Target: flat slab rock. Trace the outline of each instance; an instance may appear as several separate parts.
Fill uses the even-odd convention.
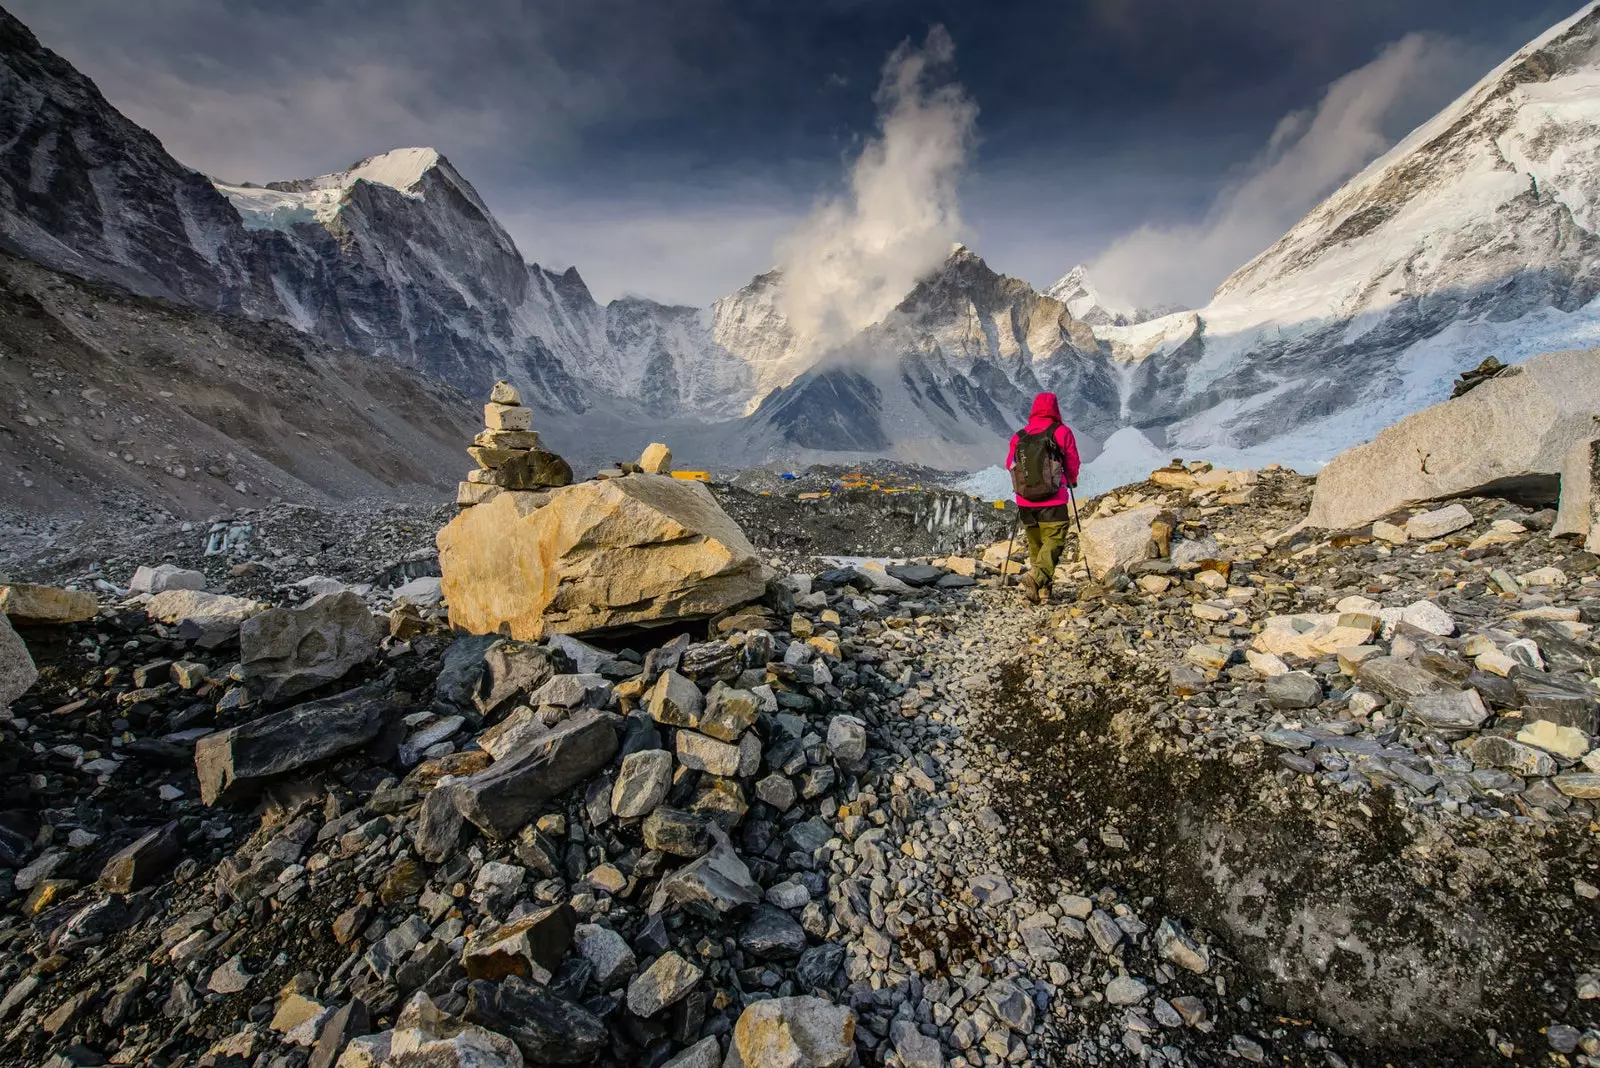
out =
[[[195,749],[195,764],[203,802],[210,806],[227,794],[241,792],[270,778],[331,757],[371,742],[378,734],[392,705],[377,686],[369,686],[298,706],[198,739]]]

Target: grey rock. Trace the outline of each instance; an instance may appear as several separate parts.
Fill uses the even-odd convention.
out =
[[[213,804],[226,793],[242,792],[271,778],[364,745],[376,738],[392,705],[376,684],[298,706],[201,738],[195,745],[194,760],[203,803]]]
[[[531,819],[535,803],[558,794],[579,783],[608,763],[619,745],[612,715],[591,710],[578,713],[550,732],[494,764],[451,785],[452,793],[463,816],[491,838],[510,838]]]
[[[570,709],[585,707],[605,708],[611,689],[611,683],[598,674],[560,674],[551,678],[530,695],[528,703],[536,707],[545,705]]]
[[[723,1061],[723,1053],[717,1037],[713,1035],[702,1039],[665,1063],[661,1068],[721,1068]]]
[[[241,955],[234,955],[213,971],[207,983],[207,989],[214,993],[227,995],[244,991],[254,977],[245,968]]]
[[[844,946],[831,942],[827,942],[820,945],[809,947],[802,953],[795,969],[796,980],[804,990],[817,990],[831,988],[835,975],[845,960],[846,952]]]
[[[648,1018],[687,995],[699,981],[704,971],[672,950],[660,955],[648,968],[633,978],[628,987],[627,1004],[629,1011],[642,1018]]]
[[[864,759],[868,745],[866,724],[856,717],[842,714],[833,717],[828,723],[827,744],[835,759],[843,764],[856,764]]]
[[[1035,1007],[1030,996],[1009,980],[1000,980],[988,985],[984,992],[984,997],[998,1019],[1011,1030],[1024,1034],[1031,1032],[1035,1021]]]
[[[1441,690],[1436,692],[1420,694],[1405,701],[1405,709],[1411,717],[1431,727],[1452,730],[1476,730],[1488,718],[1489,712],[1476,690]]]
[[[326,1018],[318,1030],[316,1042],[306,1068],[334,1068],[340,1056],[352,1038],[369,1033],[371,1022],[367,1006],[361,998],[357,997],[344,1004]]]
[[[244,620],[239,630],[240,654],[244,677],[259,683],[265,700],[291,697],[343,677],[350,669],[374,655],[387,630],[356,593],[345,591],[316,596],[296,608],[276,607]]]
[[[633,818],[649,815],[665,798],[672,781],[673,756],[664,750],[645,750],[629,754],[624,758],[611,794],[611,813],[621,818]]]
[[[761,900],[761,888],[720,827],[712,823],[706,830],[713,844],[706,854],[661,880],[649,906],[650,913],[659,913],[670,904],[682,905],[711,916],[725,915],[738,909],[755,905]]]
[[[146,833],[108,859],[101,871],[98,881],[100,886],[109,893],[125,895],[145,888],[167,872],[178,859],[181,844],[178,833],[178,825],[174,822]]]
[[[1423,695],[1443,689],[1443,684],[1438,678],[1406,660],[1393,656],[1368,659],[1358,668],[1357,679],[1364,687],[1382,694],[1392,701],[1404,703]]]
[[[1556,774],[1557,766],[1553,757],[1544,751],[1508,738],[1496,736],[1486,736],[1475,739],[1465,752],[1476,766],[1507,769],[1525,776],[1547,776]]]
[[[758,960],[787,960],[796,958],[807,948],[806,932],[786,911],[764,904],[755,908],[739,934],[739,945]]]
[[[468,984],[464,1019],[510,1038],[531,1064],[573,1065],[590,1063],[607,1047],[610,1037],[606,1027],[598,1017],[576,1004],[541,989],[519,976],[509,976],[497,984],[480,980]]]
[[[1321,683],[1313,676],[1306,672],[1294,671],[1266,678],[1264,685],[1266,697],[1274,707],[1282,709],[1301,709],[1314,707],[1321,702],[1323,695]]]
[[[1148,986],[1140,980],[1122,974],[1105,985],[1104,993],[1107,1001],[1112,1005],[1126,1006],[1141,1003],[1148,995]]]
[[[1197,974],[1203,974],[1209,969],[1210,963],[1209,951],[1192,939],[1176,921],[1166,918],[1159,926],[1156,933],[1157,948],[1161,957]]]
[[[655,685],[650,692],[647,708],[652,719],[663,725],[693,729],[698,726],[705,703],[704,695],[695,684],[675,671],[669,669],[662,672]]]
[[[1125,933],[1112,916],[1101,909],[1095,909],[1085,923],[1090,935],[1102,953],[1111,953],[1122,940]]]
[[[37,679],[38,675],[35,665],[23,640],[18,636],[7,618],[0,612],[0,710],[4,710],[31,687]]]
[[[502,638],[488,646],[483,655],[483,666],[473,698],[475,705],[484,716],[491,716],[508,703],[541,687],[555,675],[557,669],[549,651],[530,644]]]
[[[634,952],[621,935],[611,929],[594,924],[581,924],[576,929],[575,935],[578,952],[593,966],[595,982],[601,990],[608,990],[619,985],[637,969],[637,962]]]
[[[756,695],[746,690],[725,687],[719,683],[711,691],[707,698],[698,729],[701,733],[723,742],[733,743],[739,741],[747,729],[755,722],[759,709],[759,701]]]

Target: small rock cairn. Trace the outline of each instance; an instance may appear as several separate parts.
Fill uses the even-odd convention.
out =
[[[561,456],[540,447],[539,433],[531,429],[532,410],[522,405],[519,391],[508,382],[499,380],[495,385],[484,408],[485,429],[476,436],[468,452],[478,465],[458,486],[457,505],[463,508],[486,503],[506,490],[538,490],[570,485],[573,480],[572,468]]]

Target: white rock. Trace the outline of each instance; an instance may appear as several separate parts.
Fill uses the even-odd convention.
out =
[[[201,572],[179,568],[170,564],[162,564],[155,567],[141,566],[137,568],[129,584],[129,592],[154,594],[172,590],[205,590],[207,577]]]
[[[1412,516],[1405,525],[1405,531],[1410,540],[1429,541],[1440,538],[1470,525],[1474,521],[1471,514],[1462,504],[1456,503],[1442,508]]]

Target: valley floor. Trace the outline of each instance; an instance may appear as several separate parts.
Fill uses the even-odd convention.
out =
[[[794,583],[802,604],[758,629],[676,649],[683,666],[717,663],[726,637],[781,698],[759,729],[766,750],[756,774],[680,781],[667,804],[722,819],[758,908],[655,910],[681,858],[650,847],[664,831],[610,815],[611,780],[574,787],[513,843],[469,836],[430,863],[425,798],[477,729],[457,678],[484,646],[444,631],[437,612],[334,688],[375,682],[411,710],[409,728],[454,752],[410,767],[394,752],[354,755],[270,795],[264,807],[198,802],[192,727],[232,725],[258,713],[229,703],[228,650],[205,651],[108,591],[100,619],[59,634],[28,633],[45,678],[1,724],[9,814],[0,824],[5,910],[0,922],[0,1061],[84,1063],[82,1049],[121,1063],[302,1065],[324,1043],[332,1006],[360,997],[371,1017],[350,1033],[396,1027],[408,992],[425,988],[443,1011],[487,1020],[456,960],[474,925],[493,926],[519,896],[572,902],[582,920],[617,930],[634,973],[600,974],[595,953],[569,954],[539,1005],[558,1014],[510,1031],[530,1063],[718,1063],[741,1010],[766,998],[814,992],[857,1011],[853,1053],[864,1065],[1289,1064],[1315,1065],[1600,1063],[1600,868],[1589,779],[1575,759],[1512,741],[1541,700],[1559,704],[1596,650],[1543,624],[1600,618],[1600,560],[1546,537],[1547,517],[1499,500],[1469,500],[1470,525],[1441,540],[1390,547],[1364,536],[1285,534],[1305,511],[1307,480],[1267,471],[1242,503],[1219,507],[1144,483],[1085,505],[1105,513],[1153,502],[1175,507],[1187,537],[1234,559],[1231,568],[1165,562],[1101,584],[1071,572],[1047,607],[1022,606],[1015,589],[909,587],[856,574]],[[14,579],[125,583],[133,565],[169,558],[205,571],[214,589],[287,603],[338,583],[372,584],[367,603],[386,607],[389,588],[433,569],[428,546],[447,509],[344,513],[280,506],[228,522],[52,551],[24,562]],[[1283,673],[1253,649],[1269,616],[1325,611],[1355,595],[1391,611],[1427,600],[1451,625],[1396,625],[1383,650],[1459,683],[1477,650],[1531,638],[1548,663],[1544,689],[1474,676],[1499,715],[1480,730],[1434,727],[1401,715],[1345,656],[1282,656]],[[108,852],[167,820],[180,829],[177,875],[123,898],[93,889]],[[654,730],[625,683],[665,654],[639,645],[591,663],[633,733]],[[758,544],[800,566],[779,508],[758,495],[744,518]],[[635,1014],[634,987],[666,981],[650,960],[694,973],[672,1008]],[[828,531],[861,532],[866,512],[811,525],[807,552],[846,550]],[[206,691],[178,688],[149,662],[201,660]],[[846,718],[866,728],[859,752]]]

